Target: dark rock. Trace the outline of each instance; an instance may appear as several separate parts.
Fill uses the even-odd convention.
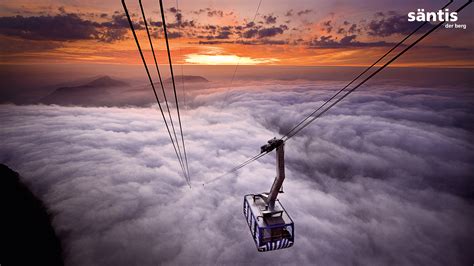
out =
[[[18,173],[13,171],[5,165],[0,164],[0,185],[1,205],[2,221],[0,229],[0,239],[2,243],[2,250],[1,265],[63,265],[62,250],[59,239],[58,239],[50,222],[50,216],[41,200],[34,196],[30,190],[22,183]]]

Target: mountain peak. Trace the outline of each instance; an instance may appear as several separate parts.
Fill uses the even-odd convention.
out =
[[[96,87],[104,87],[123,86],[127,86],[129,85],[125,82],[117,80],[114,79],[109,76],[105,75],[106,76],[102,76],[86,84],[85,85],[85,86]]]
[[[174,78],[176,82],[180,82],[195,83],[204,82],[208,82],[210,81],[201,76],[187,75],[175,75]],[[172,82],[172,80],[170,77],[163,82]]]

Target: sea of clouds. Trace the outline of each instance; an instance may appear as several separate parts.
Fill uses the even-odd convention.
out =
[[[203,184],[259,152],[259,147],[272,137],[280,136],[331,95],[341,83],[300,83],[271,83],[197,93],[182,110],[184,131],[191,175],[192,189],[186,185],[157,107],[71,107],[36,105],[0,105],[0,160],[20,173],[26,183],[46,204],[54,216],[53,225],[63,245],[67,265],[155,265],[159,264],[202,265],[216,264],[371,265],[470,265],[474,260],[472,249],[474,242],[473,121],[474,92],[469,89],[425,88],[390,85],[370,86],[354,93],[335,108],[286,143],[287,178],[280,199],[295,223],[295,246],[286,250],[258,253],[242,214],[242,202],[244,194],[266,192],[271,185],[275,174],[274,153],[210,184]]]

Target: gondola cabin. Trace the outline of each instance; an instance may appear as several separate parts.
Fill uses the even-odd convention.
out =
[[[259,195],[249,194],[244,197],[243,212],[253,238],[257,247],[258,251],[262,252],[267,251],[291,247],[294,242],[294,224],[292,220],[278,200],[275,203],[274,209],[271,213],[266,206],[265,200]]]
[[[261,153],[268,153],[276,148],[276,176],[269,193],[251,194],[244,196],[243,208],[243,212],[253,238],[257,247],[257,250],[261,252],[286,248],[291,247],[294,243],[294,223],[277,198],[279,193],[283,193],[282,188],[283,182],[285,178],[284,159],[284,141],[280,139],[272,139],[265,145],[261,147]]]

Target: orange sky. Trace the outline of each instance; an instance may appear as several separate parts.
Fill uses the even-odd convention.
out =
[[[399,40],[414,26],[405,21],[407,11],[418,5],[402,2],[398,5],[387,6],[379,5],[367,10],[348,1],[338,6],[332,5],[330,1],[318,1],[318,6],[313,2],[303,1],[294,5],[280,1],[271,2],[263,0],[253,26],[249,26],[255,13],[258,1],[242,1],[231,8],[214,1],[180,2],[180,11],[170,10],[176,6],[176,1],[165,1],[168,32],[182,36],[170,39],[173,61],[177,64],[235,64],[341,66],[358,66],[370,64]],[[0,20],[1,62],[5,64],[56,63],[92,63],[137,64],[141,63],[132,35],[124,21],[121,6],[109,1],[44,1],[44,5],[34,1],[19,1],[15,3],[5,3],[0,6],[3,11]],[[473,67],[471,19],[460,13],[459,23],[467,23],[467,30],[440,29],[407,54],[398,62],[398,66]],[[150,27],[159,62],[166,63],[167,59],[162,30],[158,24]],[[160,22],[159,9],[150,2],[144,1],[147,16],[154,22]],[[137,32],[148,59],[152,64],[145,31],[142,24]],[[134,1],[129,1],[134,21],[138,24],[140,20],[138,7]],[[444,3],[421,1],[435,9]],[[179,25],[177,13],[182,17]]]

